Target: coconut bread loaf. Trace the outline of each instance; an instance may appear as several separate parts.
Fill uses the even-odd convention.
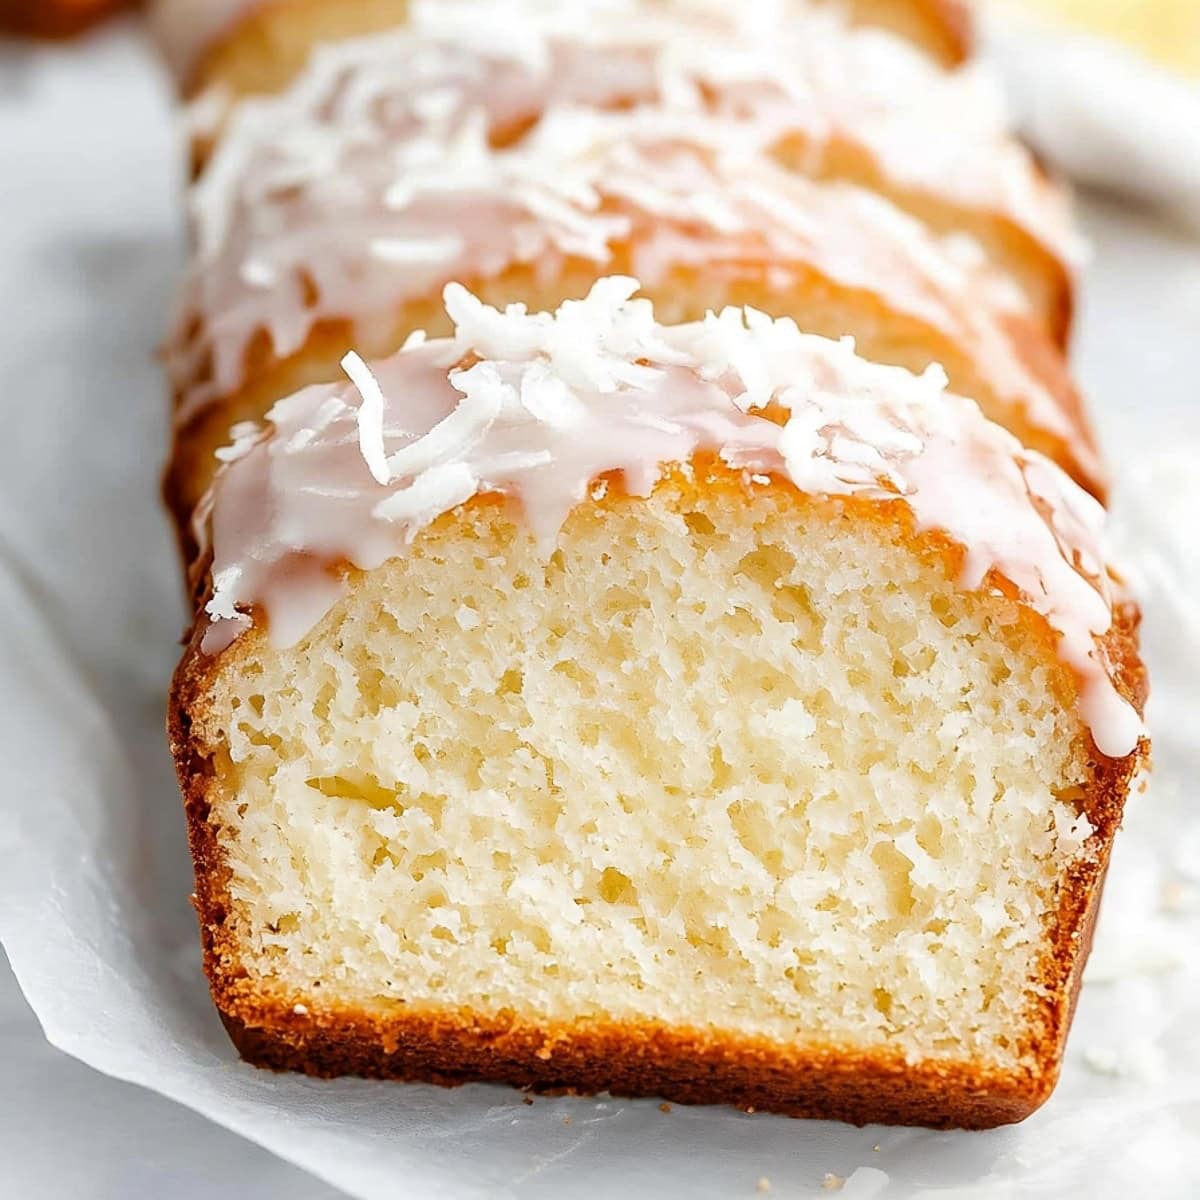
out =
[[[1065,194],[1009,135],[989,83],[961,54],[953,6],[907,0],[745,0],[413,1],[266,0],[219,10],[176,4],[168,22],[190,47],[193,257],[167,353],[175,422],[165,493],[181,535],[195,615],[170,702],[170,736],[186,807],[206,968],[217,1008],[244,1058],[273,1069],[642,1095],[848,1120],[982,1128],[1024,1118],[1053,1090],[1120,812],[1147,754],[1136,607],[1104,553],[1106,472],[1064,354],[1079,250]]]
[[[266,427],[242,429],[203,509],[208,580],[172,699],[172,738],[189,815],[207,967],[218,1007],[239,1049],[253,1062],[308,1071],[649,1094],[851,1120],[984,1127],[1026,1116],[1053,1088],[1113,833],[1144,745],[1134,615],[1103,559],[1101,507],[1053,465],[945,390],[937,368],[919,376],[859,359],[849,345],[801,334],[792,322],[734,308],[692,325],[661,327],[631,281],[611,278],[552,315],[489,308],[455,285],[446,293],[453,337],[413,343],[373,368],[349,356],[349,381],[309,388],[277,404]]]

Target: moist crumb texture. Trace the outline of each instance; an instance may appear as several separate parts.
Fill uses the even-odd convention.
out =
[[[455,1010],[535,1025],[649,1023],[784,1042],[1034,1074],[1057,1000],[1039,994],[1039,979],[1068,869],[1096,851],[1080,803],[1095,754],[1071,702],[1072,681],[1015,601],[958,589],[941,554],[924,551],[888,521],[862,521],[831,502],[802,502],[784,487],[690,487],[674,479],[645,500],[613,497],[575,509],[547,561],[517,515],[498,503],[475,503],[434,523],[400,558],[355,579],[349,595],[295,648],[274,651],[259,632],[237,643],[190,714],[192,736],[211,767],[207,818],[228,870],[224,944],[237,946],[236,970],[279,1005],[374,1012]]]

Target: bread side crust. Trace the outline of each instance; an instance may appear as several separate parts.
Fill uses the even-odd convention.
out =
[[[251,652],[261,624],[216,657],[205,656],[198,647],[206,624],[200,616],[173,684],[168,716],[170,740],[184,801],[197,887],[193,899],[199,920],[205,969],[216,1006],[240,1055],[254,1065],[324,1077],[348,1075],[446,1084],[485,1080],[544,1091],[660,1096],[682,1103],[720,1103],[802,1117],[948,1128],[984,1129],[1021,1120],[1040,1107],[1055,1087],[1091,941],[1112,844],[1134,776],[1149,758],[1147,741],[1123,759],[1109,759],[1091,747],[1090,778],[1079,806],[1095,828],[1096,853],[1070,867],[1047,935],[1029,1015],[1034,1040],[1021,1046],[1020,1067],[1000,1071],[975,1062],[938,1059],[910,1062],[894,1052],[807,1044],[796,1046],[728,1031],[668,1027],[649,1022],[542,1022],[465,1010],[324,1004],[319,994],[289,995],[247,971],[231,921],[230,873],[211,816],[218,785],[209,749],[192,733],[193,723],[204,718],[213,680]],[[951,578],[959,567],[963,549],[935,531],[916,534],[904,503],[799,497],[799,502],[839,506],[852,515],[900,532],[920,555],[941,560]],[[1146,674],[1137,652],[1138,610],[1124,602],[1103,642],[1120,693],[1141,712],[1148,692]],[[736,489],[743,486],[732,472],[709,466],[678,487]],[[1052,657],[1056,638],[1040,615],[1021,609],[1026,636]],[[1015,596],[1010,582],[993,572],[986,583]],[[637,501],[612,488],[600,505]],[[485,495],[469,504],[502,503]]]
[[[933,58],[945,67],[959,66],[970,58],[975,48],[975,22],[968,4],[963,0],[857,0],[853,7],[861,13],[860,23],[877,23],[917,43]]]
[[[237,95],[276,91],[285,86],[303,65],[314,41],[364,35],[403,24],[407,16],[407,0],[316,0],[262,0],[221,37],[202,51],[183,81],[185,94],[193,95],[213,84],[225,84]],[[974,23],[965,0],[848,0],[852,17],[857,24],[876,24],[920,45],[931,58],[947,67],[959,66],[970,56],[974,43]],[[311,36],[289,36],[299,23],[311,30]]]
[[[979,240],[993,265],[1007,270],[1028,297],[1031,315],[1060,349],[1068,348],[1074,321],[1077,286],[1076,272],[1067,255],[1035,230],[1007,212],[976,205],[964,205],[933,190],[908,186],[904,180],[889,177],[865,148],[851,138],[834,136],[825,148],[825,163],[805,170],[804,148],[792,152],[786,137],[774,155],[787,169],[819,179],[844,180],[880,194],[936,232],[945,233],[960,227]],[[1068,186],[1031,155],[1028,168],[1032,187],[1046,196],[1046,204],[1054,203],[1053,196]]]
[[[132,6],[135,0],[0,0],[0,29],[22,35],[51,39],[63,39],[72,37],[116,12]]]

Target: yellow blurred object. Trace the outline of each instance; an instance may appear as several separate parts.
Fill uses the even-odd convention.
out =
[[[1159,63],[1189,75],[1200,76],[1200,0],[1003,0],[1003,2],[1071,24],[1119,41],[1149,56]]]

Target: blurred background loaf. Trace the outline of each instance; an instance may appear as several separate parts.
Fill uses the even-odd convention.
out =
[[[133,7],[139,0],[0,0],[0,30],[22,35],[52,38],[70,37],[119,11]]]
[[[1062,29],[1084,31],[1111,39],[1143,54],[1164,66],[1188,76],[1200,76],[1200,5],[1193,0],[981,0],[982,4],[1046,19],[1059,25]]]

